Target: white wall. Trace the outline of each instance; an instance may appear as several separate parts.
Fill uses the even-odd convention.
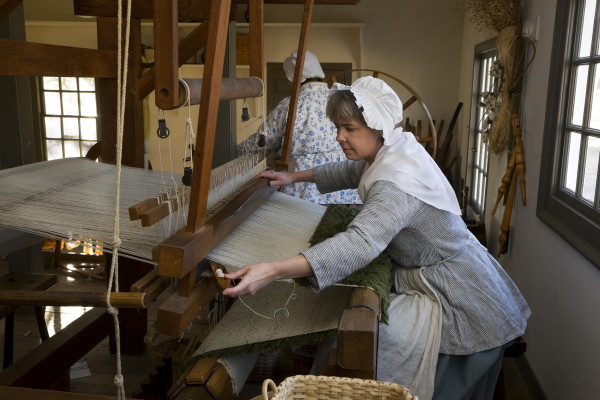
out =
[[[556,0],[527,0],[525,9],[524,19],[525,25],[540,15],[539,41],[535,42],[537,54],[525,76],[522,115],[522,123],[525,152],[527,193],[527,205],[516,202],[513,211],[509,252],[499,260],[516,282],[528,301],[533,312],[525,335],[528,345],[526,356],[548,399],[578,399],[591,398],[597,395],[597,381],[600,371],[600,270],[591,264],[536,216],[536,207],[539,183],[540,163],[545,124],[546,103],[553,35]],[[460,97],[467,105],[470,97],[471,71],[474,45],[494,35],[479,32],[471,26],[465,26],[460,89]],[[490,158],[487,204],[494,204],[498,185],[506,167],[506,156]],[[499,223],[503,210],[501,205],[495,217],[485,216],[488,227],[488,241],[493,254],[497,251]],[[467,152],[465,136],[461,142],[462,154]]]

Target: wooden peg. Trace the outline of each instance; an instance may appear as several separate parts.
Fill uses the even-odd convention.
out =
[[[504,212],[500,228],[499,243],[498,256],[497,254],[498,259],[503,253],[503,249],[508,241],[510,226],[511,217],[514,201],[517,176],[513,174],[508,194],[508,198],[506,206]]]
[[[519,186],[521,194],[522,204],[526,206],[526,192],[525,171],[524,150],[523,148],[522,133],[520,125],[520,119],[519,114],[513,114],[511,118],[512,125],[513,131],[513,135],[515,142],[513,151],[515,156],[515,171],[519,180]]]
[[[509,185],[512,181],[513,173],[515,169],[515,156],[513,152],[510,157],[507,163],[507,167],[504,175],[502,179],[502,184],[498,189],[498,193],[497,197],[496,202],[492,211],[492,215],[494,215],[500,202],[502,198],[506,192]]]

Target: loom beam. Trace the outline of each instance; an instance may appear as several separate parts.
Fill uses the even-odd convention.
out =
[[[262,178],[255,181],[218,211],[214,213],[198,231],[193,233],[181,231],[173,235],[161,243],[158,248],[158,265],[157,270],[160,275],[178,278],[182,278],[192,270],[203,259],[230,233],[249,216],[275,191],[276,187],[270,186],[268,180]]]
[[[117,16],[117,0],[74,0],[74,14],[80,16],[113,17]],[[202,0],[180,0],[173,2],[177,4],[177,12],[181,20],[203,21],[207,19],[210,1]],[[132,18],[137,19],[153,19],[155,16],[153,11],[154,3],[147,0],[132,0]],[[123,1],[123,15],[126,15],[126,3]]]
[[[107,292],[84,292],[62,291],[19,290],[0,290],[0,304],[9,305],[57,306],[107,307]],[[112,306],[119,308],[147,308],[149,303],[148,296],[144,293],[122,292],[112,292],[110,298]]]
[[[232,100],[244,98],[253,98],[263,96],[264,86],[263,81],[256,77],[249,77],[247,78],[223,78],[221,81],[221,86],[219,100]],[[190,105],[198,105],[201,101],[202,79],[193,79],[183,78],[190,90]],[[179,107],[186,105],[186,93],[184,85],[180,82],[179,85],[179,99],[177,105]]]

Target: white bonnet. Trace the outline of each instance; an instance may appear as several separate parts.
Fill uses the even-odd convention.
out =
[[[312,78],[324,78],[325,75],[317,57],[315,54],[307,50],[304,59],[302,75],[300,81],[302,82],[307,79]],[[293,51],[290,56],[286,58],[283,64],[283,68],[289,82],[293,82],[297,56],[297,51]]]
[[[363,116],[369,128],[382,131],[385,145],[390,145],[396,142],[398,130],[394,131],[395,126],[401,122],[403,118],[403,110],[402,103],[395,91],[386,84],[383,80],[369,76],[357,79],[349,86],[337,83],[333,83],[332,91],[343,90],[350,90],[355,96],[357,106],[363,108]]]

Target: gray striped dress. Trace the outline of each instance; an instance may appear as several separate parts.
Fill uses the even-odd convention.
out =
[[[460,216],[435,208],[404,192],[389,181],[378,181],[373,184],[366,197],[361,211],[345,231],[302,252],[312,268],[315,277],[310,280],[319,291],[326,288],[366,265],[386,249],[396,269],[423,267],[423,275],[437,295],[442,305],[442,327],[440,353],[454,355],[467,355],[503,345],[524,333],[530,309],[516,286],[500,265],[467,229]],[[315,181],[320,191],[325,193],[346,188],[356,188],[366,164],[364,161],[326,164],[314,169]]]

